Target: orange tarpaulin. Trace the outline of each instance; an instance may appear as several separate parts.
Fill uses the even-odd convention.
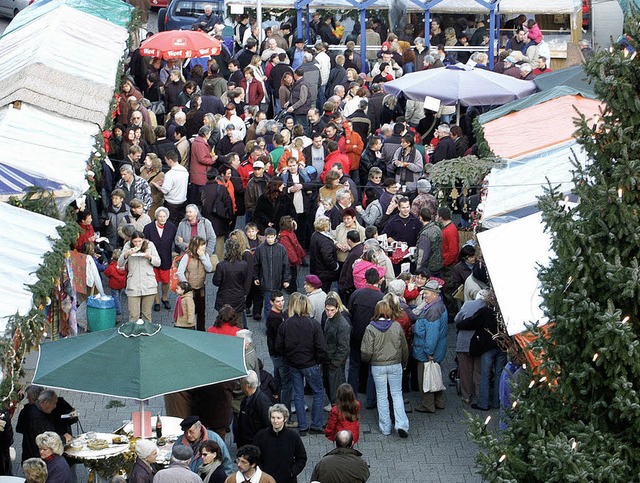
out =
[[[576,128],[573,120],[578,117],[574,107],[588,118],[593,118],[600,113],[601,102],[575,95],[570,95],[557,98],[504,116],[483,125],[484,135],[491,149],[498,156],[512,159],[572,140]]]

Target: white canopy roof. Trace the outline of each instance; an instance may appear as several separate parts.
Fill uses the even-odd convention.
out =
[[[551,237],[544,229],[541,212],[529,216],[478,234],[477,236],[503,317],[509,335],[514,335],[526,330],[526,325],[538,322],[542,325],[548,323],[541,307],[543,300],[540,293],[540,283],[538,279],[538,266],[546,267],[554,255],[551,249]]]
[[[508,222],[523,217],[518,211],[528,209],[532,212],[537,211],[538,198],[544,194],[544,189],[550,184],[555,187],[559,186],[558,191],[567,194],[573,190],[572,175],[574,155],[580,164],[585,165],[587,156],[583,148],[573,140],[561,146],[536,152],[529,156],[514,160],[507,160],[506,167],[494,168],[486,178],[487,187],[486,196],[479,208],[482,214],[481,223],[484,228],[491,228],[499,224]]]
[[[87,190],[89,186],[85,178],[88,161],[94,150],[95,136],[100,130],[96,124],[76,120],[49,112],[27,104],[22,103],[19,109],[10,105],[0,108],[0,188],[0,194],[16,194],[24,192],[25,188],[31,185],[67,190],[71,190],[75,198]]]
[[[38,214],[0,202],[0,247],[0,264],[3,268],[0,272],[0,325],[0,333],[5,332],[7,317],[17,314],[26,315],[32,307],[32,294],[26,285],[37,282],[35,271],[39,268],[44,254],[51,250],[55,240],[59,238],[56,227],[63,225],[62,221]]]
[[[499,8],[500,13],[512,15],[519,14],[567,14],[576,13],[581,7],[581,0],[501,0]],[[482,5],[473,0],[444,0],[431,9],[431,13],[482,14],[487,14],[489,10]],[[352,9],[357,8],[345,0],[323,0],[310,3],[310,8],[337,9]],[[292,2],[284,0],[262,0],[262,8],[275,8],[292,9]],[[227,0],[227,5],[242,5],[248,8],[255,8],[256,0]],[[388,9],[391,3],[399,0],[380,0],[367,9],[372,10]],[[425,10],[409,0],[405,0],[409,11],[413,12]]]
[[[4,66],[0,74],[0,106],[17,100],[21,100],[68,117],[93,122],[102,126],[109,111],[115,85],[119,61],[125,49],[128,36],[127,30],[107,21],[62,4],[57,8],[0,38],[0,65]]]

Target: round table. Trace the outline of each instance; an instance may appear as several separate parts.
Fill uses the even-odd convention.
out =
[[[77,448],[70,445],[65,447],[65,455],[71,459],[83,464],[95,475],[94,482],[108,482],[113,475],[124,466],[125,460],[125,455],[130,449],[130,444],[126,437],[108,433],[86,433],[74,438],[73,442],[79,441],[83,445]],[[91,434],[93,438],[105,440],[109,442],[109,446],[103,449],[95,450],[88,448],[87,443],[89,439],[87,434]],[[114,438],[119,438],[124,442],[117,444],[111,443]]]

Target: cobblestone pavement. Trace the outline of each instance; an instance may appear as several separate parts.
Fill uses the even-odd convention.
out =
[[[469,437],[465,411],[469,409],[456,394],[455,386],[447,386],[447,408],[434,414],[426,414],[415,412],[408,414],[410,422],[409,438],[401,440],[394,431],[389,437],[379,433],[377,422],[377,411],[364,409],[364,395],[358,395],[363,407],[361,414],[361,437],[357,446],[370,466],[370,483],[385,483],[390,479],[396,481],[458,483],[482,481],[473,460],[477,449]],[[131,417],[131,412],[139,408],[139,403],[132,400],[121,400],[126,406],[107,409],[107,404],[114,398],[64,391],[62,395],[78,410],[84,431],[111,432]],[[320,435],[310,435],[302,437],[309,457],[307,465],[298,478],[299,482],[309,482],[313,467],[332,447],[332,443]],[[266,370],[272,371],[272,366],[267,350],[264,324],[249,319],[249,328],[254,332],[254,343],[259,356],[264,361]],[[455,329],[449,326],[449,350],[443,366],[445,385],[449,383],[447,375],[454,366]],[[215,289],[208,279],[207,326],[211,325],[215,319]],[[164,310],[153,313],[154,322],[170,326],[173,310]],[[164,413],[164,399],[160,397],[149,400],[149,409],[153,414]],[[404,395],[410,399],[409,406],[416,407],[421,399],[419,393],[413,392]],[[30,357],[27,362],[27,377],[31,377],[38,357]],[[81,466],[77,471],[78,482],[87,482],[87,473]],[[229,434],[226,440],[233,457],[236,449]],[[20,461],[20,435],[16,434],[15,447]],[[127,307],[126,299],[123,295],[123,310]],[[311,397],[307,395],[307,404],[311,407]],[[16,474],[22,474],[20,469],[15,465]],[[175,295],[169,294],[173,306]],[[302,281],[305,273],[301,272],[299,276]],[[105,369],[105,378],[109,371],[114,369]],[[492,415],[497,418],[495,410]]]

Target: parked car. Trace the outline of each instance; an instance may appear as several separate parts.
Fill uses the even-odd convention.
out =
[[[161,8],[158,13],[158,32],[169,30],[190,30],[193,24],[199,16],[203,14],[205,5],[212,5],[213,9],[214,15],[224,15],[224,5],[222,1],[216,0],[172,0],[166,8]],[[161,2],[167,0],[157,0]]]
[[[0,0],[0,16],[11,18],[15,17],[15,15],[32,3],[35,0]]]
[[[168,5],[168,0],[151,0],[150,2],[152,11],[153,10],[157,10],[161,8],[166,8]]]

